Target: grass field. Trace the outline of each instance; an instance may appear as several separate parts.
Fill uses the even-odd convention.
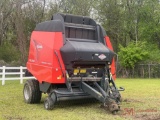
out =
[[[51,111],[48,111],[43,108],[43,102],[46,96],[47,95],[43,95],[42,99],[40,104],[28,104],[24,103],[23,99],[22,88],[23,90],[23,85],[18,83],[20,82],[18,81],[8,81],[7,80],[6,85],[2,86],[0,84],[0,120],[127,120],[135,120],[159,120],[160,118],[160,79],[117,79],[116,82],[117,86],[121,86],[125,87],[126,90],[123,92],[121,92],[123,99],[123,101],[121,105],[121,110],[117,115],[113,115],[111,114],[106,110],[102,108],[100,108],[100,103],[96,102],[77,101],[75,102],[61,102],[56,105],[55,104],[55,109]]]

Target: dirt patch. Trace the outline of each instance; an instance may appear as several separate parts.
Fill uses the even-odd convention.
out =
[[[24,119],[20,117],[16,117],[6,116],[4,117],[8,120],[22,120]]]
[[[160,120],[160,114],[151,115],[149,114],[139,114],[141,115],[136,115],[132,117],[136,120]]]
[[[132,102],[136,102],[143,103],[142,101],[133,99],[125,99],[121,101],[124,102],[128,102],[128,103]]]

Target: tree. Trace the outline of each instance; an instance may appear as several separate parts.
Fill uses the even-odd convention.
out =
[[[98,14],[97,19],[105,29],[112,42],[114,49],[117,53],[118,49],[118,45],[119,43],[123,43],[123,35],[122,37],[124,29],[123,26],[123,18],[124,20],[123,13],[122,8],[123,8],[121,4],[116,0],[99,0],[99,2],[95,8],[97,10]]]
[[[0,0],[0,44],[1,46],[4,40],[7,36],[6,37],[8,26],[9,28],[9,22],[10,24],[9,19],[12,12],[13,8],[12,2],[8,1],[10,0],[5,1],[7,0]]]
[[[22,63],[25,64],[27,59],[28,52],[31,33],[34,29],[37,24],[43,21],[50,20],[52,15],[59,12],[64,13],[78,15],[89,16],[97,20],[98,23],[102,25],[105,29],[112,42],[115,52],[124,52],[122,48],[128,49],[128,46],[133,47],[130,43],[132,44],[137,42],[137,44],[141,43],[146,42],[145,47],[149,53],[149,58],[146,60],[143,59],[143,62],[150,63],[158,63],[160,58],[157,56],[160,56],[160,11],[159,13],[160,8],[160,4],[158,0],[98,0],[0,0],[0,47],[6,47],[8,46],[3,44],[11,44],[20,54],[19,58]],[[0,59],[2,59],[3,59],[0,55]],[[121,47],[118,46],[121,45]],[[124,58],[123,57],[122,62]]]
[[[93,6],[95,2],[95,0],[62,0],[60,1],[61,3],[61,12],[66,13],[77,15],[90,16],[90,15],[92,11]]]

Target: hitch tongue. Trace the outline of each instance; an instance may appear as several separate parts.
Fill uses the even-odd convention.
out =
[[[104,107],[107,108],[108,108],[108,110],[114,114],[115,114],[120,110],[120,106],[114,101],[116,100],[111,99],[107,93],[105,93],[105,91],[95,82],[94,84],[97,88],[99,91],[98,91],[90,86],[84,82],[80,83],[82,84],[82,90],[87,93],[89,94],[98,100],[102,102]]]

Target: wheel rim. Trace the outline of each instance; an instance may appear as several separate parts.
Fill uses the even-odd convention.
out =
[[[45,102],[45,108],[48,109],[49,108],[49,104],[46,100]]]
[[[29,94],[30,94],[29,90],[29,86],[27,85],[26,84],[24,91],[24,96],[27,101],[29,98]]]

